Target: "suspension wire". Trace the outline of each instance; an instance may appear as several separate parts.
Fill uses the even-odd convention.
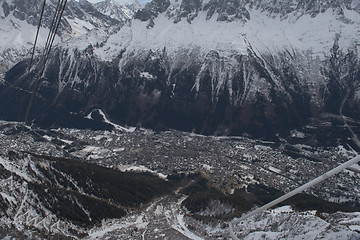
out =
[[[43,58],[44,56],[43,63],[41,73],[38,75],[40,76],[35,83],[33,93],[36,93],[38,89],[41,79],[46,67],[46,64],[50,55],[50,52],[52,48],[54,40],[56,36],[56,33],[60,25],[61,20],[67,1],[68,0],[62,0],[56,21],[54,26],[53,33],[50,38],[49,44],[47,48],[47,49],[44,50]],[[64,4],[64,5],[61,4],[65,3]]]
[[[62,0],[62,4],[61,2],[62,5],[63,3],[62,10],[60,6],[60,10],[59,14],[58,19],[55,30],[54,31],[54,35],[53,33],[51,41],[47,50],[45,61],[45,63],[46,63],[49,57],[51,49],[52,49],[53,43],[55,39],[56,35],[57,32],[60,25],[62,16],[65,9],[65,8],[67,1],[68,0]],[[45,67],[44,65],[43,67]]]
[[[58,0],[57,6],[52,21],[47,38],[44,50],[42,56],[40,60],[40,64],[43,62],[44,56],[50,42],[50,39],[54,31],[55,27],[55,23],[57,19],[58,14],[61,0]],[[31,106],[33,102],[33,95],[32,93],[31,98],[26,111],[24,121],[24,127],[27,123],[27,122],[30,111]],[[36,85],[37,85],[38,80],[36,78],[35,83],[35,84],[32,91],[34,94],[35,86]],[[40,77],[41,77],[42,74],[40,74]],[[37,78],[39,75],[39,74],[36,75],[38,75]],[[24,131],[24,128],[23,129]]]
[[[30,71],[30,69],[31,69],[34,57],[37,43],[39,33],[42,21],[45,8],[46,2],[46,0],[44,0],[41,13],[39,22],[36,34],[34,45],[31,57],[31,59],[28,71]]]
[[[51,37],[52,37],[55,27],[56,23],[58,20],[59,13],[59,9],[61,4],[59,3],[62,3],[61,0],[58,0],[57,6],[55,12],[54,17],[53,17],[50,29],[49,34],[48,34],[45,46],[41,59],[41,61],[43,61],[45,54],[49,46]]]
[[[262,212],[280,203],[301,192],[337,174],[343,170],[359,162],[360,162],[360,155],[359,155],[342,164],[320,176],[305,184],[280,197],[265,205],[235,220],[235,218],[229,225],[229,231],[230,235],[233,240],[239,240],[239,239],[234,232],[233,227],[235,225],[249,218],[250,217]]]
[[[52,25],[49,32],[46,45],[42,56],[41,63],[41,70],[36,79],[34,84],[32,93],[26,112],[24,122],[23,130],[25,129],[24,128],[27,123],[30,111],[34,101],[35,96],[38,90],[41,80],[46,68],[46,64],[48,60],[57,31],[60,25],[62,16],[65,9],[66,3],[67,5],[67,0],[59,0],[57,8],[54,16]]]
[[[30,63],[28,69],[28,74],[31,70],[31,69],[33,62],[35,54],[36,48],[37,43],[40,30],[42,21],[45,8],[46,2],[46,0],[44,0],[42,7],[41,13],[37,29],[36,36],[34,42],[33,50],[32,51]],[[25,92],[21,100],[21,104],[19,110],[18,117],[19,123],[22,119],[21,118],[23,106],[24,106],[25,98]],[[27,81],[25,81],[25,85],[24,90],[27,89],[28,83],[27,85]]]

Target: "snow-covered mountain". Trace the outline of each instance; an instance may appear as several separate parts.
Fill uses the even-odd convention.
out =
[[[63,124],[54,114],[42,113],[43,109],[55,109],[63,115],[82,117],[87,115],[94,109],[101,109],[112,121],[130,125],[142,124],[154,128],[173,128],[210,134],[241,134],[246,132],[256,136],[270,135],[302,126],[311,118],[325,112],[347,115],[358,119],[359,115],[358,50],[360,18],[359,1],[285,1],[235,0],[231,1],[209,0],[154,0],[135,13],[132,20],[109,31],[106,26],[113,26],[112,21],[97,25],[88,19],[103,19],[101,14],[91,8],[90,3],[81,0],[78,4],[91,16],[76,21],[82,30],[88,22],[92,24],[82,35],[80,29],[76,38],[68,38],[58,45],[51,58],[40,94],[38,112],[35,107],[32,118],[43,124]],[[5,82],[21,86],[27,81],[33,81],[33,74],[19,76],[27,62],[22,62],[6,74]],[[2,102],[19,93],[18,88],[6,87],[2,89]],[[2,105],[0,110],[4,118],[14,118],[15,114],[11,106]],[[108,15],[114,15],[108,8],[111,1],[95,5]],[[69,26],[76,25],[73,20]]]
[[[30,1],[14,0],[0,0],[0,34],[3,40],[0,46],[0,62],[1,72],[4,73],[17,62],[25,58],[30,57],[30,50],[33,45],[42,7],[42,2],[35,0]],[[112,18],[99,12],[93,5],[85,0],[76,1],[70,0],[67,4],[61,24],[58,33],[59,37],[55,41],[60,42],[78,37],[87,35],[87,39],[95,35],[100,38],[108,35],[121,25],[121,21]],[[51,0],[46,2],[42,27],[38,41],[38,50],[40,53],[45,44],[49,30],[57,4],[56,0]]]
[[[244,39],[246,40],[262,53],[270,51],[275,52],[293,48],[297,50],[308,51],[322,56],[329,51],[334,42],[337,33],[344,47],[350,47],[357,42],[358,35],[359,9],[357,1],[346,3],[342,1],[308,1],[274,1],[237,1],[152,1],[134,16],[149,27],[154,25],[154,29],[148,30],[140,39],[138,34],[133,42],[143,41],[146,35],[147,45],[161,48],[165,46],[177,49],[181,46],[197,45],[206,50],[214,50],[233,51],[246,53],[246,46]],[[144,26],[134,21],[134,26],[144,30]],[[153,39],[160,35],[162,41]],[[165,44],[171,41],[172,44]]]
[[[100,2],[95,4],[96,9],[105,15],[109,16],[114,19],[124,22],[131,20],[136,12],[141,7],[140,3],[136,1],[132,4],[127,3],[123,4],[115,1],[113,0],[106,0],[102,2]]]

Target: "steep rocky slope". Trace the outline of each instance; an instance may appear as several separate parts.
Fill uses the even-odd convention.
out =
[[[237,134],[248,133],[254,136],[268,136],[300,127],[321,113],[327,112],[359,118],[358,53],[356,46],[359,33],[359,4],[355,1],[319,1],[315,2],[293,1],[201,1],[197,0],[169,1],[154,0],[136,13],[133,20],[111,32],[102,31],[101,25],[95,30],[63,43],[53,52],[31,118],[44,125],[67,126],[76,123],[94,109],[101,109],[112,121],[129,125],[141,124],[147,127],[162,129],[171,128],[208,134]],[[16,119],[22,106],[19,96],[28,94],[21,89],[35,81],[36,71],[23,75],[27,62],[23,61],[7,72],[1,92],[1,101],[5,103],[1,107],[1,118]]]

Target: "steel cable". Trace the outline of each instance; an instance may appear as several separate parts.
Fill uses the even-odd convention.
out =
[[[28,71],[30,71],[30,69],[31,69],[34,57],[37,43],[39,33],[42,21],[45,8],[46,2],[46,0],[44,0],[41,13],[39,22],[36,35],[34,43],[34,45],[32,53],[29,67]]]
[[[41,80],[46,68],[46,64],[48,60],[57,31],[60,25],[61,19],[67,3],[67,0],[59,0],[58,3],[54,16],[50,30],[48,36],[44,51],[40,62],[41,66],[41,70],[36,79],[34,84],[32,93],[26,112],[24,120],[24,126],[26,125],[28,120],[29,114],[33,104],[35,96],[38,90]]]

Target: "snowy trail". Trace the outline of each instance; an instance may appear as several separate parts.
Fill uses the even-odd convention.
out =
[[[19,208],[16,213],[13,219],[12,225],[13,224],[15,224],[16,226],[17,219],[21,213],[27,200],[28,200],[28,186],[26,182],[25,185],[26,183],[25,187],[26,187],[24,196]]]
[[[204,239],[189,230],[184,219],[185,213],[182,209],[181,204],[186,198],[186,196],[174,194],[170,196],[163,197],[155,201],[143,211],[136,211],[129,214],[126,218],[116,220],[115,222],[104,223],[102,227],[91,230],[88,239],[105,239],[114,236],[121,237],[121,239],[138,239],[149,240],[158,238],[163,239],[171,239],[186,240],[190,239],[195,240],[200,240]]]

